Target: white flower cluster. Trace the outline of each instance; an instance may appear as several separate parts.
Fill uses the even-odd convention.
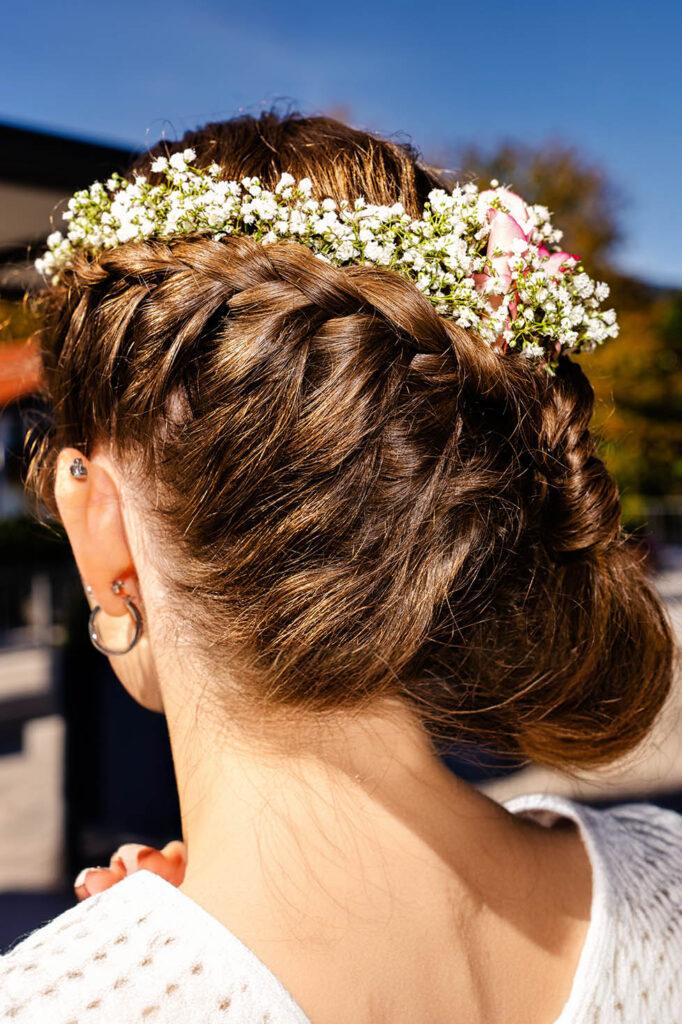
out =
[[[550,252],[562,235],[551,226],[549,211],[540,205],[524,207],[525,225],[507,247],[499,248],[490,229],[497,212],[510,213],[504,199],[512,194],[497,188],[480,193],[474,184],[457,185],[450,193],[437,188],[430,193],[421,218],[413,219],[398,202],[390,206],[371,205],[362,198],[352,201],[314,198],[312,181],[283,173],[273,192],[264,188],[257,177],[246,177],[238,181],[220,179],[220,166],[214,163],[204,170],[191,165],[197,153],[187,149],[153,161],[150,170],[163,178],[156,185],[137,173],[132,182],[116,173],[103,184],[97,181],[71,198],[62,217],[69,222],[65,236],[57,230],[47,237],[47,251],[34,265],[54,285],[77,249],[94,253],[126,242],[183,235],[208,235],[217,240],[229,234],[247,234],[265,245],[285,238],[307,245],[319,258],[336,265],[371,264],[388,268],[410,278],[441,314],[474,331],[491,346],[516,349],[529,358],[543,359],[550,372],[559,352],[588,350],[618,333],[614,310],[600,310],[609,286],[592,281],[574,257]]]

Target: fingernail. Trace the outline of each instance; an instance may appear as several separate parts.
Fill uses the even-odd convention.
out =
[[[94,867],[87,867],[81,870],[74,883],[74,888],[84,888],[90,892],[90,888],[87,883],[88,876],[97,872],[106,871],[107,869],[100,866],[96,866]]]
[[[85,887],[85,880],[89,870],[91,870],[87,868],[83,868],[79,873],[74,883],[74,888]]]

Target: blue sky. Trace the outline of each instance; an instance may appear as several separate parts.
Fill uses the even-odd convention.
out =
[[[419,3],[400,0],[335,4],[302,0],[240,4],[216,0],[122,0],[106,3],[61,1],[3,5],[4,42],[0,64],[0,120],[142,148],[207,121],[258,110],[284,98],[309,114],[343,108],[354,125],[409,138],[426,153],[472,141],[488,145],[507,137],[535,143],[554,138],[574,145],[604,167],[625,196],[624,222],[626,237],[618,258],[623,268],[661,284],[682,285],[682,205],[679,192],[682,167],[682,6],[672,0],[656,3],[604,0],[557,2]]]

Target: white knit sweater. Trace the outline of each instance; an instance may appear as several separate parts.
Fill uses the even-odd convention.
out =
[[[20,1024],[276,1024],[304,1024],[308,1019],[276,977],[239,939],[191,899],[157,876],[142,869],[108,890],[71,909],[27,937],[0,960],[0,1020]],[[562,797],[533,793],[504,802],[509,811],[529,814],[548,827],[562,815],[577,821],[593,868],[593,894],[591,919],[570,995],[556,1024],[682,1024],[682,816],[644,803],[596,810]]]

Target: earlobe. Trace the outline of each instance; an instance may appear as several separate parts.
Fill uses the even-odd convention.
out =
[[[109,614],[118,616],[125,613],[122,603],[111,590],[112,580],[130,578],[136,574],[125,532],[120,505],[120,493],[117,483],[105,467],[95,458],[88,460],[83,453],[74,448],[65,448],[58,454],[55,477],[55,498],[62,522],[69,538],[80,575],[92,588],[92,598]]]

